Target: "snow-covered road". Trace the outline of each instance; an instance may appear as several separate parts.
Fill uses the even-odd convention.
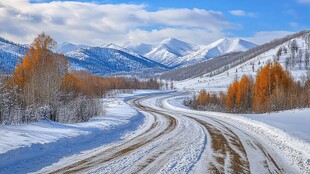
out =
[[[37,173],[154,173],[310,173],[310,166],[305,161],[310,158],[310,144],[295,138],[278,129],[257,121],[238,116],[221,113],[195,111],[176,105],[174,100],[184,94],[180,93],[167,93],[163,94],[155,94],[131,100],[130,104],[145,116],[145,122],[136,130],[127,135],[123,140],[70,157],[61,160],[51,166],[44,168]]]

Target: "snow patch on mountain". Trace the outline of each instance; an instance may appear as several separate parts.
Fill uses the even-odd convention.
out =
[[[90,46],[82,45],[76,45],[68,42],[64,42],[64,43],[58,45],[57,49],[55,50],[57,51],[64,52],[62,53],[67,53],[71,51],[80,49],[84,48],[88,48]]]
[[[141,55],[145,55],[146,54],[152,50],[152,45],[143,43],[137,43],[139,44],[132,43],[128,43],[130,44],[125,44],[124,47],[137,53]]]
[[[109,48],[122,51],[128,53],[137,57],[144,58],[143,56],[131,50],[124,47],[122,47],[118,45],[111,43],[110,44],[106,44],[100,47],[105,48]]]

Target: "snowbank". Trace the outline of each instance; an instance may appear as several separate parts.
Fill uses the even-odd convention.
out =
[[[308,109],[299,110],[299,109],[284,111],[271,113],[263,114],[239,114],[242,116],[262,122],[272,126],[283,130],[287,133],[295,137],[297,137],[305,141],[310,142],[310,108],[306,108]]]

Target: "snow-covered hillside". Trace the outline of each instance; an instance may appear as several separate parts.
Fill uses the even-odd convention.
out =
[[[158,63],[141,56],[137,55],[133,55],[127,52],[118,49],[105,47],[91,47],[84,49],[80,49],[66,53],[65,55],[69,58],[70,62],[78,69],[85,69],[90,71],[96,74],[106,75],[127,73],[129,72],[134,73],[138,73],[138,72],[146,74],[147,73],[153,73],[162,71],[166,69],[166,67]]]
[[[198,77],[188,79],[176,82],[175,81],[175,86],[179,89],[186,89],[195,90],[206,89],[210,91],[225,91],[230,84],[236,79],[240,79],[244,75],[250,75],[254,77],[259,69],[267,63],[271,61],[278,60],[284,68],[287,67],[291,72],[293,76],[296,80],[300,79],[305,75],[307,71],[305,66],[306,58],[309,54],[310,48],[310,31],[304,31],[300,34],[296,32],[297,36],[279,45],[274,42],[269,43],[268,47],[274,44],[273,48],[263,48],[268,46],[261,45],[261,49],[266,49],[267,51],[257,55],[253,54],[258,50],[249,50],[246,54],[238,56],[241,61],[244,58],[241,56],[246,56],[250,57],[250,59],[235,66],[229,65],[225,65],[228,69],[217,74],[216,70]],[[297,51],[292,52],[291,49],[295,42],[297,46]],[[256,55],[252,58],[251,54]],[[277,55],[278,52],[279,58]]]
[[[145,55],[146,54],[152,50],[152,45],[148,44],[141,43],[135,44],[137,43],[128,43],[130,44],[126,44],[125,43],[124,48],[126,48],[135,52],[141,55]]]
[[[124,47],[122,47],[118,45],[111,43],[110,44],[106,44],[99,47],[106,48],[108,48],[117,50],[128,53],[134,56],[144,59],[145,57],[140,54],[136,52],[131,50]]]
[[[76,45],[68,42],[64,42],[64,43],[59,44],[56,50],[57,51],[64,52],[62,53],[67,53],[71,51],[76,50],[83,48],[87,48],[90,46],[82,45]]]
[[[18,56],[19,57],[23,56],[27,49],[25,46],[11,42],[0,37],[0,72],[11,73],[13,70],[18,60]]]

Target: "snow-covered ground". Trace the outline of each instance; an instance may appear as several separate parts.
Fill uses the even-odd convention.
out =
[[[143,90],[139,91],[136,91],[131,94],[119,94],[118,96],[102,100],[105,110],[106,115],[93,118],[84,123],[68,124],[57,123],[49,121],[41,121],[29,124],[5,126],[7,125],[0,125],[0,173],[24,173],[37,171],[37,170],[56,162],[63,157],[71,155],[103,145],[121,140],[126,133],[136,130],[144,121],[144,116],[131,107],[126,101],[134,97],[146,95],[152,93],[157,93],[154,91]]]
[[[209,118],[215,119],[227,124],[227,126],[233,128],[234,132],[242,139],[242,133],[237,133],[239,129],[260,141],[264,146],[266,148],[278,158],[287,162],[282,163],[288,165],[290,169],[297,168],[304,173],[310,173],[310,140],[309,142],[310,134],[309,130],[310,120],[310,109],[279,112],[277,113],[255,115],[255,114],[240,115],[203,111],[195,111],[188,108],[181,103],[187,95],[184,96],[172,97],[163,102],[165,107],[180,112],[185,113],[198,114],[199,116],[204,115]],[[250,161],[258,157],[254,153],[254,156],[249,156]],[[261,173],[259,167],[255,172]]]
[[[310,143],[310,108],[305,108],[307,109],[297,109],[278,112],[267,113],[263,114],[237,114],[235,115],[231,114],[229,115],[236,116],[240,116],[244,117],[261,122],[282,130],[287,133],[294,137],[296,137]],[[171,100],[169,100],[169,103],[174,106],[181,108],[190,109],[182,104],[185,98],[191,96],[179,96],[181,97],[176,97]]]
[[[293,136],[301,139],[310,143],[310,109],[308,108],[306,109],[301,109],[303,110],[298,109],[285,111],[269,113],[265,114],[241,114],[241,117],[242,116],[259,121],[280,129]]]
[[[106,106],[106,116],[96,117],[85,123],[71,124],[63,124],[44,121],[22,125],[0,127],[0,151],[0,173],[47,173],[51,172],[60,173],[175,173],[210,173],[214,172],[225,173],[269,173],[310,173],[310,167],[307,163],[307,159],[310,159],[309,122],[308,116],[310,109],[299,111],[288,111],[281,113],[274,113],[270,115],[241,115],[191,110],[182,104],[183,99],[188,97],[188,93],[153,91],[137,91],[132,94],[121,94],[102,101]],[[290,113],[294,113],[295,118],[303,121],[294,121]]]

